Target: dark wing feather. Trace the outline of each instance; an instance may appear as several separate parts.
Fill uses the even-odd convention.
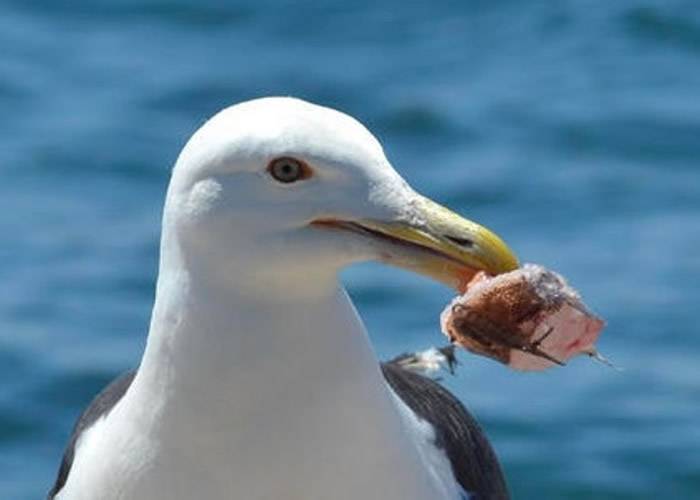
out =
[[[135,375],[135,371],[131,371],[123,374],[114,380],[96,396],[87,408],[80,416],[74,427],[68,444],[65,450],[59,470],[54,484],[48,494],[47,499],[50,500],[54,498],[66,483],[74,459],[75,447],[77,442],[83,432],[90,427],[101,417],[109,412],[125,394]]]
[[[475,500],[504,500],[509,498],[507,487],[499,462],[486,436],[476,421],[468,412],[461,402],[440,384],[428,378],[389,362],[381,365],[384,377],[393,390],[418,417],[433,425],[436,435],[436,446],[444,450],[451,464],[454,476],[463,489]]]

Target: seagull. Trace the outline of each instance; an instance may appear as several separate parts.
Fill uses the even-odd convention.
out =
[[[375,260],[420,273],[459,290],[480,270],[493,275],[516,269],[518,261],[508,246],[491,231],[454,213],[414,191],[392,167],[377,139],[357,120],[341,112],[290,97],[267,97],[232,105],[209,119],[188,141],[173,167],[163,211],[159,270],[147,342],[138,369],[116,379],[95,398],[76,423],[48,498],[64,500],[358,500],[448,500],[509,498],[503,473],[489,441],[463,405],[437,382],[394,363],[378,363],[364,327],[337,274],[352,263]]]

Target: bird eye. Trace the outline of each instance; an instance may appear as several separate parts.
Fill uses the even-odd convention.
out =
[[[273,160],[269,165],[268,170],[271,176],[276,180],[282,183],[292,183],[311,176],[311,172],[308,166],[300,161],[290,157],[284,157]]]

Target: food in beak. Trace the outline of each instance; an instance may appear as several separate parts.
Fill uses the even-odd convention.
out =
[[[493,277],[481,273],[472,280],[464,294],[456,298],[443,312],[441,318],[442,329],[451,341],[472,352],[492,358],[517,370],[542,370],[557,365],[564,365],[567,360],[579,354],[586,354],[606,363],[596,350],[594,345],[605,323],[586,308],[578,294],[560,275],[541,266],[529,264],[519,269]]]

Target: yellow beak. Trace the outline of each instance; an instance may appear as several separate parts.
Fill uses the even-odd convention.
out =
[[[367,219],[357,221],[319,220],[315,224],[354,231],[381,241],[380,259],[386,262],[430,277],[462,291],[477,272],[482,271],[494,275],[514,270],[519,266],[517,257],[501,238],[486,228],[462,217],[427,198],[419,196],[412,210],[411,222]]]

